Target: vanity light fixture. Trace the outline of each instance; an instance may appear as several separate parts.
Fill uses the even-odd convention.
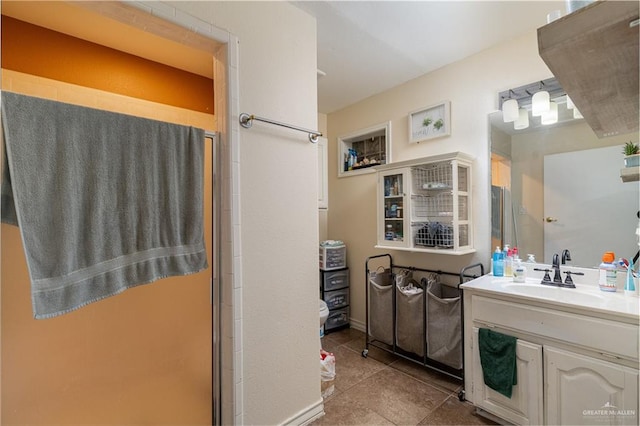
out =
[[[575,107],[574,103],[573,102],[569,96],[567,94],[566,99],[566,105],[567,109],[574,109]]]
[[[574,107],[573,110],[573,115],[574,119],[580,119],[584,118],[583,116],[578,109]]]
[[[564,103],[566,98],[566,93],[555,78],[551,78],[545,80],[532,82],[532,83],[511,89],[508,89],[498,93],[498,108],[502,113],[503,123],[513,122],[513,129],[520,130],[526,129],[532,126],[537,127],[540,123],[537,119],[532,122],[531,116],[537,115],[531,111],[539,107],[533,99],[546,98],[546,109],[549,110],[551,99],[555,105],[555,112],[550,112],[550,115],[544,120],[548,124],[554,123],[560,120],[558,108],[558,103]],[[517,117],[514,118],[515,112],[511,111],[512,105],[517,105]],[[540,112],[536,111],[538,116],[542,115]]]
[[[540,81],[540,90],[532,95],[532,116],[541,116],[550,109],[550,97],[549,92],[543,89],[544,83]]]
[[[511,98],[512,91],[509,89],[509,99],[503,102],[502,107],[503,115],[503,119],[505,123],[512,122],[516,121],[519,116],[519,109],[518,100]]]
[[[558,122],[558,104],[552,100],[549,104],[549,110],[542,113],[541,118],[541,124],[545,125],[554,124]]]
[[[519,111],[519,116],[517,120],[515,120],[514,125],[514,129],[519,130],[525,129],[529,127],[529,117],[528,110],[524,108],[520,108]]]

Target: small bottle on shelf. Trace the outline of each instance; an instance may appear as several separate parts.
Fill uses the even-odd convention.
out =
[[[386,227],[385,240],[394,240],[395,236],[395,234],[393,230],[393,226],[391,224],[387,224]]]

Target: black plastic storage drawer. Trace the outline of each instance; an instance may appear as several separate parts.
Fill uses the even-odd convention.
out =
[[[349,305],[349,288],[345,288],[337,290],[334,291],[324,292],[324,300],[327,304],[329,310],[332,310],[345,307]]]
[[[333,271],[320,271],[320,283],[322,287],[321,290],[325,292],[339,289],[344,288],[349,286],[349,271],[347,267],[342,269]]]
[[[325,330],[330,330],[348,325],[349,323],[349,306],[344,308],[338,309],[329,312],[329,315],[325,324]]]

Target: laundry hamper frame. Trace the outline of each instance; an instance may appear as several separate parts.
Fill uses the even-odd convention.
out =
[[[374,347],[430,369],[434,370],[460,381],[464,384],[464,311],[462,290],[459,286],[467,281],[484,275],[484,266],[480,263],[467,266],[458,273],[407,266],[395,265],[390,254],[386,253],[368,257],[365,263],[366,314],[365,348],[362,352],[362,356],[367,358],[370,347]],[[428,302],[427,297],[428,290],[426,284],[422,292],[423,303],[422,334],[424,350],[422,356],[405,351],[397,345],[397,322],[396,324],[398,306],[396,281],[394,277],[401,271],[407,271],[443,276],[458,277],[458,282],[455,288],[459,290],[460,305],[462,368],[457,369],[429,357],[427,333]],[[391,311],[390,319],[392,326],[392,338],[390,344],[385,332],[385,342],[371,334],[370,305],[371,289],[374,284],[370,279],[381,267],[384,273],[391,273],[390,285],[391,289],[391,305],[385,312]],[[460,401],[465,401],[465,392],[463,387],[458,394]],[[377,264],[383,264],[376,269],[370,269],[373,262]],[[474,269],[479,269],[480,275],[469,273]]]

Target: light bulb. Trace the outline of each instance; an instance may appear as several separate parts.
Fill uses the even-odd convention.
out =
[[[519,114],[518,109],[518,104],[517,100],[513,99],[508,99],[503,103],[502,107],[503,115],[503,119],[505,123],[512,122],[518,119]]]
[[[558,119],[558,107],[557,103],[553,102],[550,102],[550,107],[548,111],[543,113],[541,116],[541,124],[546,125],[553,124],[557,123]]]
[[[526,109],[522,108],[519,111],[519,116],[517,120],[515,120],[514,125],[514,129],[519,130],[525,129],[530,126],[529,125],[529,121],[528,112]]]
[[[535,93],[532,97],[532,116],[541,116],[545,112],[549,110],[550,106],[550,99],[548,91],[540,91]]]

